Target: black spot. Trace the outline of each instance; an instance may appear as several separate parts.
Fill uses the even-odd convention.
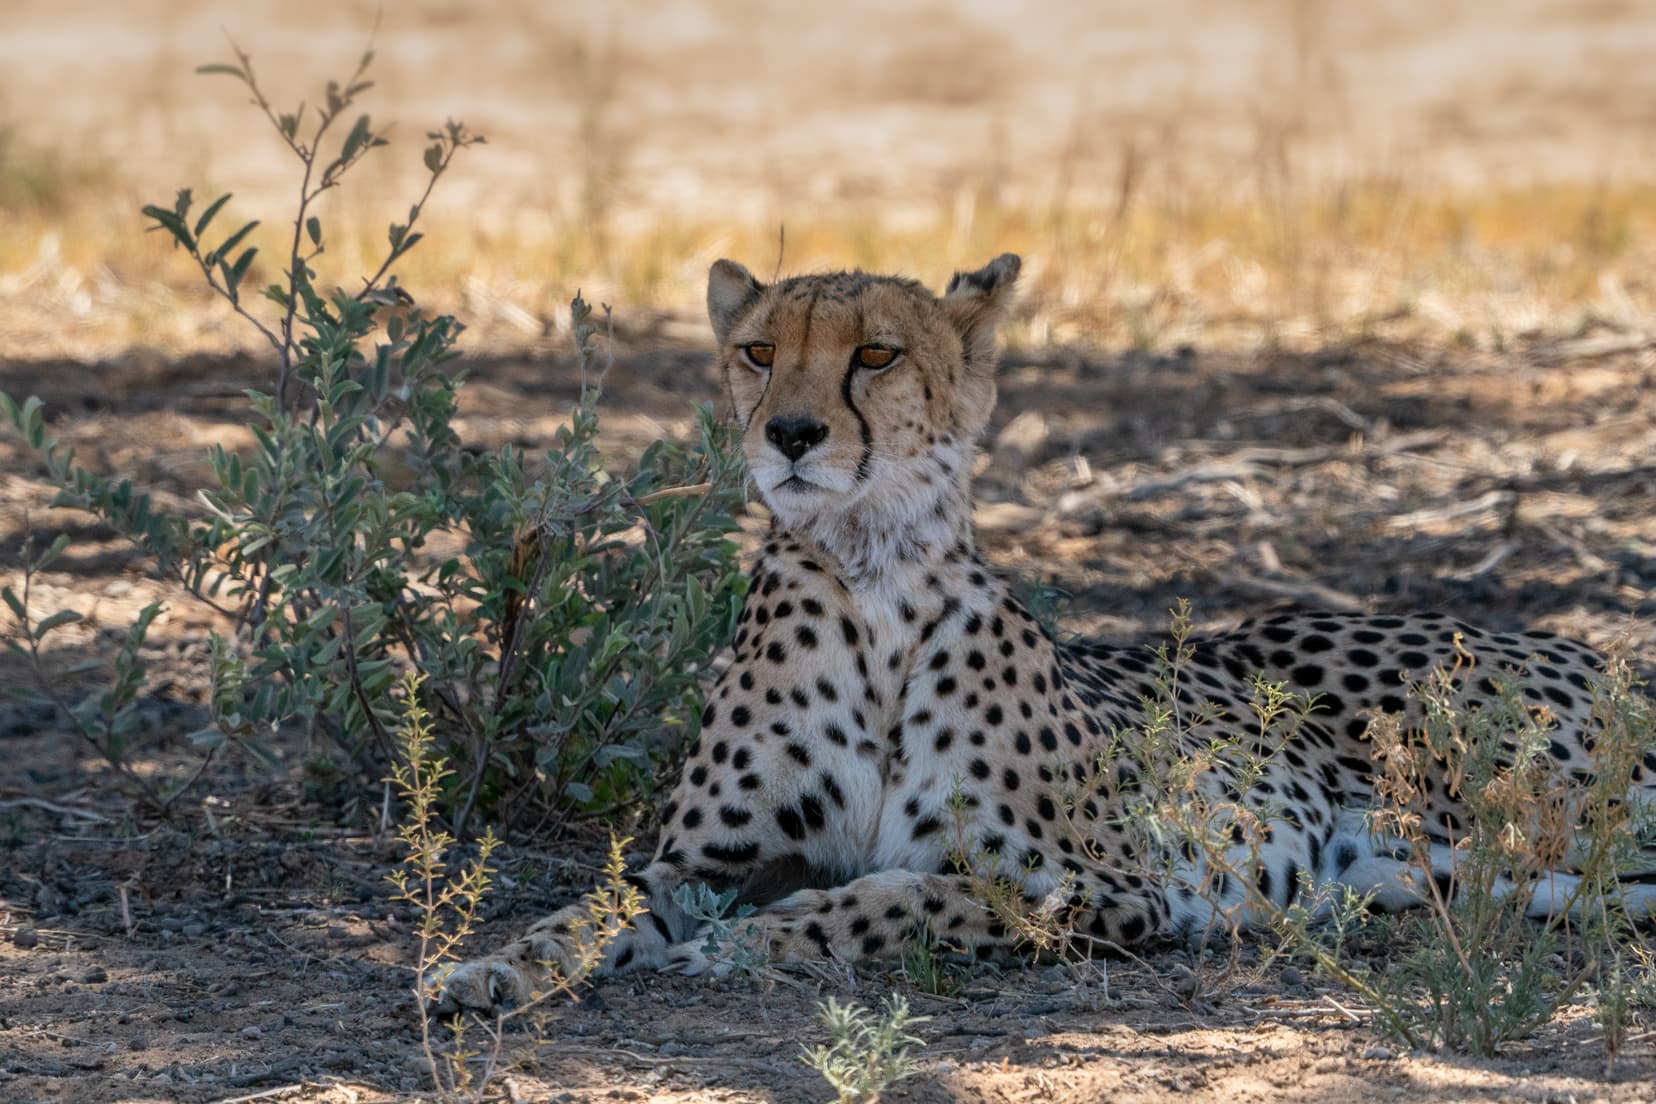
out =
[[[791,806],[785,806],[777,811],[776,816],[777,824],[790,839],[799,840],[805,837],[806,831],[803,819],[799,811]]]
[[[709,844],[703,847],[702,852],[705,857],[716,862],[731,864],[739,864],[751,862],[759,854],[759,845],[754,841],[746,844],[726,845]]]

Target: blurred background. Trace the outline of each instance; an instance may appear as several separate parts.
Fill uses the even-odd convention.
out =
[[[464,314],[474,347],[508,351],[555,340],[573,290],[615,304],[623,327],[697,327],[706,264],[729,254],[762,273],[856,266],[899,271],[933,282],[1008,248],[1025,255],[1029,280],[1012,341],[1142,348],[1304,346],[1368,337],[1425,338],[1489,350],[1526,335],[1636,328],[1651,315],[1656,182],[1656,7],[1628,0],[1406,0],[1367,5],[1308,0],[1218,0],[792,4],[739,0],[574,5],[511,0],[345,0],[9,0],[0,14],[0,354],[37,357],[241,348],[252,334],[204,296],[185,260],[142,226],[136,210],[182,186],[235,193],[229,217],[273,219],[251,239],[274,264],[296,167],[237,84],[193,70],[231,57],[227,33],[246,49],[277,107],[317,101],[324,79],[348,73],[371,38],[377,54],[363,110],[397,123],[392,142],[322,208],[332,243],[322,271],[345,284],[377,263],[386,228],[417,195],[423,134],[451,116],[488,136],[441,184],[403,278],[429,304]]]

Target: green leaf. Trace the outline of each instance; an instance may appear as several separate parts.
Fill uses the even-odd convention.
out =
[[[215,258],[226,256],[239,244],[246,235],[259,225],[258,219],[246,224],[219,245],[212,253]]]
[[[320,246],[322,236],[321,225],[318,217],[314,216],[310,216],[306,221],[306,231],[313,245]]]
[[[0,597],[10,609],[20,623],[26,624],[26,612],[24,606],[10,586],[0,587]]]
[[[187,734],[186,738],[191,745],[199,748],[208,749],[216,748],[224,744],[226,740],[225,734],[217,726],[210,726],[195,730]]]
[[[435,143],[424,151],[424,163],[428,170],[434,173],[440,169],[443,158],[443,147],[441,143]]]
[[[197,221],[194,227],[194,235],[199,238],[217,212],[231,199],[231,193],[226,193],[210,204]]]
[[[241,254],[231,268],[229,273],[235,284],[239,284],[244,277],[254,257],[258,251],[256,247],[250,247]]]
[[[43,402],[38,396],[31,395],[25,402],[20,413],[19,425],[27,436],[32,446],[38,449],[42,447],[44,441]]]
[[[82,620],[82,615],[72,610],[61,610],[40,621],[36,627],[35,634],[37,639],[58,628]]]
[[[34,570],[39,571],[44,570],[57,560],[68,546],[71,539],[69,534],[65,533],[59,535],[46,550],[35,559]]]
[[[146,205],[141,209],[141,213],[155,220],[159,228],[165,229],[173,235],[175,242],[194,252],[196,248],[195,240],[181,217],[174,212],[154,205]]]
[[[350,162],[362,149],[371,137],[370,118],[367,114],[360,115],[345,139],[338,160],[342,163]]]

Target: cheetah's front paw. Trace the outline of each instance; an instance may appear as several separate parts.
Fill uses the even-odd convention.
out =
[[[728,958],[712,956],[706,952],[706,940],[702,939],[680,943],[670,948],[662,971],[689,976],[705,976],[713,978],[722,978],[728,976],[734,968],[734,963]]]
[[[509,957],[497,955],[458,963],[443,963],[427,971],[420,981],[427,1009],[435,1015],[447,1016],[469,1011],[499,1015],[521,1006],[534,999],[537,979],[544,980],[546,972],[537,966],[532,968]]]

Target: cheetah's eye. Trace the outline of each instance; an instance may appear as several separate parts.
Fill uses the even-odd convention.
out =
[[[858,347],[855,358],[858,366],[865,369],[877,371],[890,367],[901,354],[901,350],[880,344],[868,344]]]
[[[750,365],[759,370],[767,370],[774,364],[775,344],[763,342],[754,342],[740,347]]]

